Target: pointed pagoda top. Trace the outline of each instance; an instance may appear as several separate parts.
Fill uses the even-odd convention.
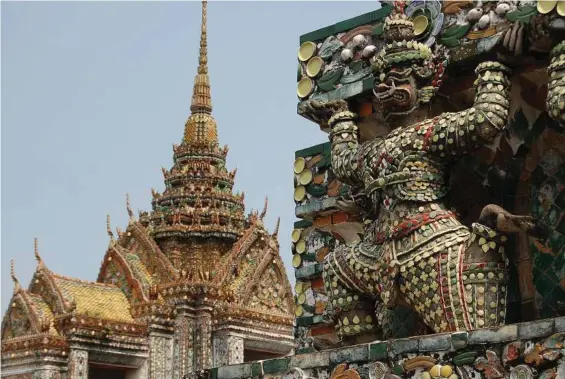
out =
[[[212,109],[208,69],[207,40],[207,1],[202,1],[202,15],[201,32],[199,56],[199,63],[196,77],[194,83],[191,106],[190,110],[194,113],[211,113]]]
[[[185,125],[184,142],[190,145],[200,146],[217,144],[217,130],[216,123],[211,115],[212,109],[210,82],[208,72],[207,37],[207,1],[202,1],[202,19],[198,69],[195,77],[190,110],[191,114]]]

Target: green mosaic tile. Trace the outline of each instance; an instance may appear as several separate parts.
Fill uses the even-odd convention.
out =
[[[313,156],[319,154],[321,154],[329,148],[330,148],[330,143],[329,142],[325,143],[316,145],[303,149],[299,150],[295,152],[295,158],[304,157],[308,157]]]
[[[369,356],[370,360],[375,360],[384,359],[388,357],[388,344],[385,340],[385,342],[379,342],[371,344],[369,348]]]
[[[465,330],[461,332],[456,332],[451,334],[451,340],[453,348],[454,349],[456,350],[465,348],[467,345],[468,338],[468,334]]]
[[[262,374],[262,367],[261,362],[254,362],[253,364],[252,362],[252,366],[251,373],[252,371],[252,376],[261,376]]]
[[[294,223],[294,228],[301,229],[307,228],[311,226],[312,226],[312,222],[308,220],[301,220]]]
[[[289,362],[289,358],[278,358],[280,359],[275,359],[267,360],[263,361],[263,372],[266,374],[283,373],[288,370]]]

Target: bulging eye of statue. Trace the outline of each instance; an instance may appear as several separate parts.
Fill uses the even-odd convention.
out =
[[[433,76],[434,73],[430,66],[426,65],[418,65],[414,64],[413,66],[413,70],[415,74],[418,79],[426,80],[430,80]]]

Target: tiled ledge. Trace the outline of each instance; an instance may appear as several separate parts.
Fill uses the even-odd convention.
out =
[[[456,367],[463,365],[471,366],[485,350],[508,351],[500,347],[516,341],[513,346],[523,346],[522,355],[532,354],[531,349],[544,339],[552,341],[565,338],[565,317],[502,326],[498,328],[482,329],[466,332],[459,332],[421,336],[387,341],[381,341],[331,350],[222,367],[212,369],[210,373],[211,379],[235,379],[257,377],[282,377],[291,369],[299,368],[312,377],[312,368],[321,377],[329,373],[337,364],[346,363],[359,371],[361,378],[370,377],[364,374],[369,368],[363,366],[370,362],[379,361],[390,368],[390,372],[406,377],[412,377],[414,373],[407,376],[395,371],[401,366],[402,359],[414,358],[418,356],[437,356],[436,364],[449,365]],[[558,377],[565,374],[565,362],[560,354],[554,363],[559,367],[554,369],[556,373],[562,372]],[[512,372],[514,366],[506,366],[508,359],[502,358],[506,368]],[[549,346],[547,341],[538,346]],[[561,354],[565,350],[561,341]],[[543,368],[552,367],[546,363]],[[561,359],[561,363],[557,364],[557,359]],[[521,366],[528,366],[526,355],[526,364]],[[415,370],[419,375],[422,371]],[[322,376],[321,371],[327,371]],[[556,337],[556,333],[563,333]]]

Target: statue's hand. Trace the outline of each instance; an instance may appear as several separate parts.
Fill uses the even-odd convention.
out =
[[[327,126],[329,119],[336,113],[349,110],[347,102],[344,100],[334,100],[325,102],[317,100],[308,100],[299,104],[299,113],[304,116],[309,118],[316,122],[322,126]]]

